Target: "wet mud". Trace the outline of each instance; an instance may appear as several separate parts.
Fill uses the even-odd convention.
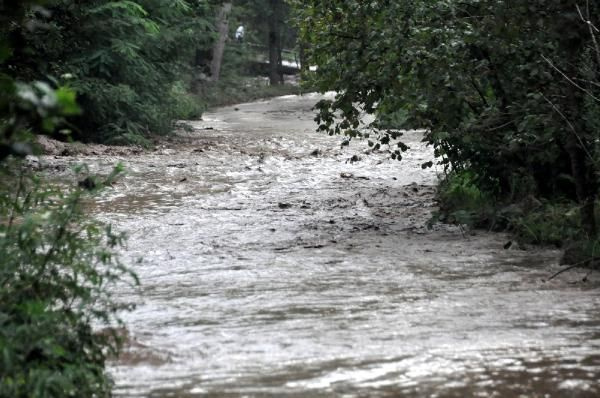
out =
[[[454,226],[437,225],[428,230],[427,223],[435,206],[434,193],[438,170],[420,167],[433,156],[417,132],[407,132],[404,138],[412,149],[400,164],[385,152],[369,153],[365,142],[356,142],[341,150],[341,138],[316,134],[312,108],[320,96],[286,97],[214,110],[154,152],[123,156],[84,156],[92,171],[107,172],[116,161],[122,161],[129,173],[91,207],[94,214],[130,234],[125,257],[133,265],[143,283],[139,292],[125,288],[117,292],[119,299],[138,303],[137,309],[124,317],[134,342],[123,357],[111,365],[118,396],[183,397],[292,397],[551,396],[590,397],[599,395],[600,357],[600,277],[593,273],[585,284],[581,282],[585,272],[575,270],[546,283],[548,276],[560,269],[556,250],[503,248],[508,236],[483,232],[467,233]],[[66,164],[74,159],[52,158],[46,161]]]

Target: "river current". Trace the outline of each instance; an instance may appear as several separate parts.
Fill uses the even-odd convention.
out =
[[[420,132],[406,132],[403,139],[411,148],[401,163],[391,159],[388,151],[370,153],[365,141],[357,141],[342,150],[340,138],[316,133],[312,107],[320,95],[288,96],[211,111],[154,152],[130,156],[86,156],[92,170],[104,171],[117,161],[122,161],[129,173],[92,207],[96,215],[130,235],[124,257],[141,277],[141,289],[123,288],[116,293],[119,300],[138,303],[135,311],[123,315],[131,341],[124,356],[110,365],[118,397],[461,397],[470,396],[587,397],[600,396],[600,275],[592,274],[584,284],[585,271],[572,271],[547,282],[548,276],[560,269],[557,251],[539,248],[522,250],[515,245],[505,251],[508,235],[480,231],[470,232],[446,225],[426,226],[436,205],[434,195],[439,168],[421,169],[421,164],[433,158],[432,150],[421,143]]]

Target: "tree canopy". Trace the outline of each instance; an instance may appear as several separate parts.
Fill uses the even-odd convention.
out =
[[[597,3],[562,0],[508,1],[492,0],[392,1],[295,1],[302,40],[310,44],[309,59],[319,68],[312,78],[321,91],[333,90],[338,93],[335,100],[319,103],[319,130],[331,133],[343,133],[351,137],[369,137],[373,146],[394,145],[392,156],[400,159],[406,146],[398,141],[402,128],[426,128],[425,140],[434,146],[441,163],[453,170],[470,170],[480,188],[492,193],[499,200],[517,200],[531,194],[539,197],[577,199],[581,207],[581,221],[588,236],[595,237],[594,205],[597,195],[598,136],[600,85],[600,53],[597,42]],[[361,111],[379,116],[367,131],[360,128]],[[395,129],[383,129],[381,121],[391,114],[395,115]]]

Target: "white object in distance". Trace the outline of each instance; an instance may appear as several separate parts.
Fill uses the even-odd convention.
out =
[[[244,37],[245,30],[244,26],[241,25],[236,29],[235,34],[235,39],[238,41],[242,41]]]

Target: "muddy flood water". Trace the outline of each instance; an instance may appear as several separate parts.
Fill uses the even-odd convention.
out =
[[[207,113],[176,140],[154,152],[126,157],[84,157],[94,170],[104,171],[117,161],[122,161],[129,173],[93,207],[98,217],[130,235],[124,259],[133,264],[143,284],[139,290],[124,288],[117,293],[120,300],[138,303],[136,310],[123,316],[133,341],[124,356],[110,367],[119,397],[489,397],[600,397],[600,275],[596,273],[583,283],[584,271],[571,271],[545,283],[550,275],[560,269],[557,250],[504,248],[509,236],[482,232],[464,234],[455,226],[439,225],[427,230],[426,223],[435,208],[436,169],[421,170],[420,164],[432,158],[432,150],[420,143],[420,133],[408,132],[404,140],[413,148],[400,164],[386,153],[365,154],[366,142],[356,142],[341,150],[341,138],[315,133],[312,107],[320,97],[312,93],[229,107]]]

